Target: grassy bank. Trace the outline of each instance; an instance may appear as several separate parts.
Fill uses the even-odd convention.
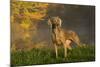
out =
[[[88,46],[79,48],[78,47],[74,48],[70,51],[69,49],[68,51],[67,58],[64,58],[63,49],[64,48],[60,48],[58,52],[59,52],[59,57],[57,58],[55,58],[55,53],[53,49],[47,48],[43,49],[45,48],[38,49],[35,49],[35,48],[29,51],[22,51],[12,52],[11,55],[11,65],[15,66],[16,65],[30,65],[43,64],[47,64],[58,63],[62,63],[77,62],[81,62],[90,61],[94,61],[95,59],[95,47],[93,46]]]

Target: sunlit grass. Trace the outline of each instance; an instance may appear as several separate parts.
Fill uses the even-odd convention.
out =
[[[68,51],[67,58],[64,58],[63,49],[64,48],[59,48],[59,57],[57,58],[55,58],[55,53],[53,49],[49,48],[44,48],[46,49],[43,48],[39,49],[35,49],[35,48],[29,51],[22,51],[12,52],[11,55],[11,65],[15,65],[13,66],[18,65],[30,65],[43,64],[47,64],[58,63],[62,63],[77,62],[81,62],[90,61],[94,61],[95,59],[95,48],[92,44],[92,46],[87,46],[79,48],[78,47],[74,48],[70,51],[69,49]]]

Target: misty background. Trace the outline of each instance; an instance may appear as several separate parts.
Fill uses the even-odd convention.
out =
[[[95,8],[94,6],[82,5],[73,5],[57,4],[50,4],[50,5],[49,9],[48,14],[50,17],[55,16],[59,16],[62,20],[62,28],[66,30],[68,29],[71,30],[75,31],[79,36],[80,39],[82,43],[94,45],[95,43]],[[48,17],[45,17],[47,18],[43,21],[40,21],[43,23],[39,23],[38,26],[38,31],[37,40],[41,40],[39,41],[43,40],[50,44],[51,44],[51,35],[50,31],[49,26],[47,23],[47,21]]]

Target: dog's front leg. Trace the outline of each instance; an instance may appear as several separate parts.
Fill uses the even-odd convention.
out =
[[[58,57],[58,49],[56,44],[54,44],[56,56],[57,59]]]

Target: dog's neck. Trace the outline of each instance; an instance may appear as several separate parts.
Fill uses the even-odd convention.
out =
[[[61,27],[59,26],[54,27],[56,28],[52,28],[52,32],[56,34],[60,33],[61,29]]]

